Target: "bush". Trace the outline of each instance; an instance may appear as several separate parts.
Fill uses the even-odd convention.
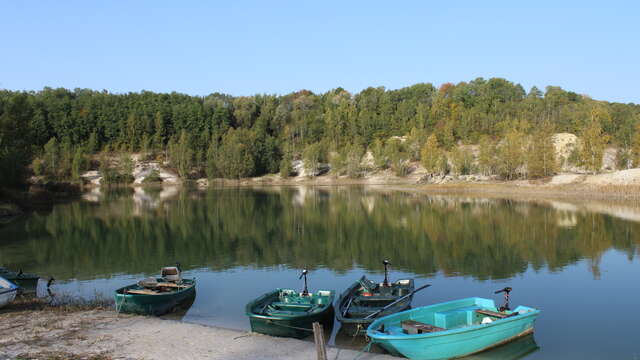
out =
[[[154,169],[143,179],[142,183],[144,184],[157,183],[161,183],[164,181],[163,180],[160,176],[159,172],[155,169]]]

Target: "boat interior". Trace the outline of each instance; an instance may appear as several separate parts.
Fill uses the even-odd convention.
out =
[[[331,291],[322,290],[304,295],[293,290],[287,289],[283,289],[273,293],[273,296],[267,297],[260,307],[263,308],[259,312],[267,315],[276,316],[296,316],[302,313],[309,313],[321,308],[332,302]]]
[[[445,306],[448,304],[441,304],[444,306],[436,306],[428,310],[418,311],[419,309],[400,314],[391,319],[377,330],[390,335],[408,335],[429,333],[466,327],[483,324],[488,324],[495,321],[518,315],[523,311],[527,311],[519,308],[514,311],[509,311],[499,312],[491,300],[491,304],[475,303],[470,303]]]

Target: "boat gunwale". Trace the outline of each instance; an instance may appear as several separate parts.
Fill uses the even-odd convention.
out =
[[[489,329],[499,325],[517,321],[532,317],[536,317],[542,312],[538,309],[520,305],[519,307],[524,307],[533,310],[519,315],[496,320],[487,324],[477,324],[459,328],[450,329],[434,332],[418,334],[389,334],[381,333],[373,329],[378,327],[387,318],[397,316],[402,313],[392,314],[375,320],[367,329],[367,336],[373,340],[377,339],[384,340],[414,340],[432,338],[443,337],[451,335],[456,335],[483,329]],[[447,302],[430,305],[425,307],[433,307],[450,303],[467,300],[484,299],[484,298],[472,297]],[[419,307],[407,311],[412,312],[426,308],[424,307]],[[495,302],[491,300],[494,304],[495,308]]]
[[[7,294],[12,292],[16,292],[21,288],[17,287],[15,288],[0,288],[0,295],[2,295]]]
[[[266,299],[276,293],[278,293],[282,290],[290,290],[292,289],[277,288],[274,290],[263,294],[248,303],[245,307],[245,313],[249,318],[257,319],[283,321],[289,321],[306,318],[317,315],[320,315],[332,308],[335,296],[335,290],[317,290],[316,293],[320,291],[329,291],[330,301],[313,311],[289,316],[278,316],[254,313],[252,308],[261,300]]]

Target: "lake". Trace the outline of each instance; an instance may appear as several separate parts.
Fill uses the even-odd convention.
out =
[[[640,344],[637,339],[640,264],[639,260],[640,228],[636,213],[603,205],[586,207],[564,202],[532,202],[428,195],[363,187],[267,187],[254,189],[242,188],[213,189],[202,191],[177,188],[94,190],[76,201],[55,206],[51,212],[33,214],[0,228],[0,265],[55,277],[54,293],[94,297],[111,297],[115,289],[144,277],[158,274],[161,267],[180,261],[186,276],[198,278],[196,301],[181,318],[185,321],[248,331],[250,325],[243,309],[248,301],[276,287],[303,288],[298,276],[302,268],[309,268],[309,289],[335,289],[338,294],[363,274],[380,281],[383,277],[382,259],[391,260],[390,279],[416,278],[416,287],[428,283],[433,285],[414,296],[414,307],[470,296],[488,297],[503,302],[493,291],[512,286],[511,307],[523,304],[542,309],[533,336],[473,358],[500,359],[640,359]],[[348,347],[361,347],[359,342],[340,335],[336,323],[330,343]]]

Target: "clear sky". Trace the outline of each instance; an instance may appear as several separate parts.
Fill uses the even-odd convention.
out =
[[[466,81],[479,77],[504,77],[525,87],[555,85],[602,100],[640,103],[640,1],[354,1],[235,1],[35,1],[0,1],[0,88],[19,90],[37,90],[43,87],[89,88],[117,92],[148,90],[160,92],[176,91],[196,95],[205,95],[216,91],[237,95],[263,93],[282,94],[302,89],[323,92],[339,86],[355,93],[368,86],[383,86],[393,89],[421,82],[440,83]]]

